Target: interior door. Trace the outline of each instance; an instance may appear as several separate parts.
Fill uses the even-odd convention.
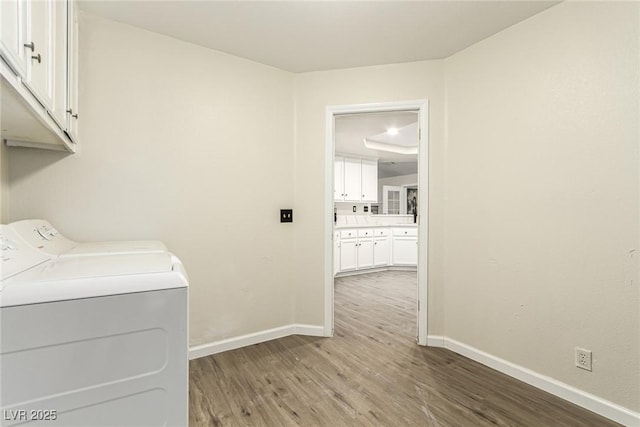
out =
[[[401,213],[402,187],[398,186],[383,186],[383,214],[390,215],[398,215]]]

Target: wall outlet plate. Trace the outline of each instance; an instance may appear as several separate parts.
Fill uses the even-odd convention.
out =
[[[293,210],[291,209],[281,209],[280,212],[280,222],[283,223],[292,223],[293,221]]]
[[[592,371],[592,351],[575,347],[575,363],[576,367],[590,371]]]

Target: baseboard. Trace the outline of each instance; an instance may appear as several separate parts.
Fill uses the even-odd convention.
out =
[[[354,270],[335,273],[334,277],[336,278],[352,276],[356,275],[372,273],[388,271],[417,271],[417,266],[404,266],[401,265],[397,266],[388,266],[376,267],[358,270]]]
[[[635,412],[616,404],[544,375],[538,373],[465,344],[443,336],[427,336],[427,346],[446,348],[496,370],[575,404],[603,416],[626,426],[640,426],[640,413]]]
[[[321,337],[325,336],[324,331],[324,327],[320,326],[300,324],[294,324],[293,326],[295,335],[316,336]]]
[[[292,324],[283,326],[240,336],[226,339],[210,343],[194,346],[189,348],[189,359],[191,360],[239,348],[293,335],[324,336],[324,328],[320,326],[300,324]]]

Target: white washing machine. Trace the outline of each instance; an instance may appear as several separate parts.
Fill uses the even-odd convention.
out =
[[[52,257],[31,247],[9,226],[0,225],[1,272],[0,291],[0,425],[92,426],[186,426],[188,422],[188,375],[187,276],[180,261],[168,252],[82,257]]]
[[[48,221],[39,219],[29,219],[14,222],[9,225],[28,245],[48,255],[64,257],[71,256],[84,256],[103,255],[168,252],[167,248],[162,242],[154,240],[134,241],[92,242],[77,242],[67,238],[57,231]]]

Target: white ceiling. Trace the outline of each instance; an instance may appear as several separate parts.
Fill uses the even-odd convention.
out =
[[[401,145],[408,146],[417,145],[418,139],[417,129],[418,115],[417,111],[397,111],[393,112],[366,113],[335,116],[335,153],[367,158],[378,159],[378,172],[379,178],[383,178],[417,173],[417,155],[409,155],[369,149],[364,146],[364,139],[381,134],[391,127],[414,131],[407,133],[400,132],[397,136],[386,139]]]
[[[212,1],[87,0],[79,2],[82,10],[254,61],[292,72],[303,72],[444,58],[560,2],[557,1],[402,1]]]

